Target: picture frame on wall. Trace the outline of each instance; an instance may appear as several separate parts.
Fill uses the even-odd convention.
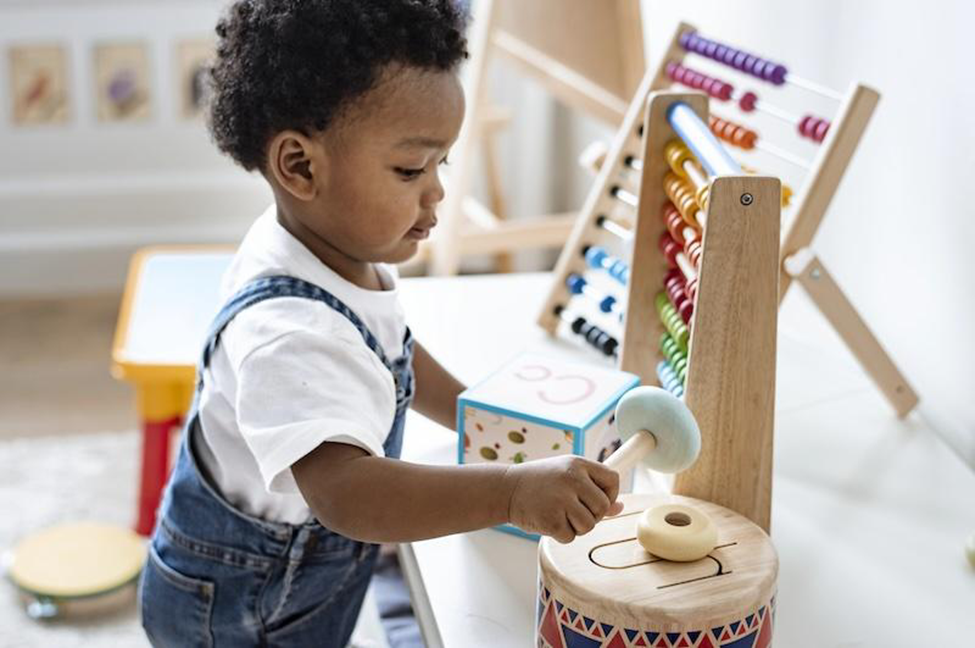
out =
[[[69,120],[70,106],[66,48],[57,44],[33,44],[11,47],[8,52],[10,68],[10,94],[12,105],[12,122],[18,126],[29,126],[63,124]]]
[[[196,38],[179,41],[176,46],[176,66],[180,100],[180,117],[186,120],[200,119],[210,99],[210,71],[215,55],[215,40],[208,38]]]
[[[131,43],[107,43],[97,44],[94,49],[94,74],[97,114],[99,121],[109,123],[149,121],[152,111],[148,50],[143,43]]]

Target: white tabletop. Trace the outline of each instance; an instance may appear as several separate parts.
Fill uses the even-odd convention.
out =
[[[975,571],[967,564],[963,550],[965,539],[975,528],[975,474],[915,415],[900,421],[799,290],[793,290],[780,314],[773,500],[771,534],[780,556],[775,645],[790,648],[973,645],[975,634]],[[536,569],[536,544],[492,529],[405,545],[401,551],[429,646],[465,647],[532,646]],[[549,339],[533,323],[548,286],[548,274],[404,280],[401,294],[414,335],[449,369],[468,384],[479,380],[522,349],[609,363],[571,339]],[[404,449],[404,460],[451,463],[457,458],[454,434],[411,412]]]

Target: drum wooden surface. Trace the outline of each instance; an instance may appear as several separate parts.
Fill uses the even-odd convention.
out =
[[[35,596],[54,599],[84,597],[104,594],[123,587],[136,579],[141,571],[146,552],[143,539],[128,529],[93,523],[80,523],[57,526],[28,537],[15,548],[9,577],[20,589]]]
[[[770,645],[778,561],[774,547],[764,531],[746,518],[726,508],[700,500],[668,494],[621,495],[625,508],[621,515],[600,522],[592,532],[564,546],[549,538],[542,539],[539,549],[539,603],[537,621],[537,645],[544,648],[572,648],[576,646],[624,648],[630,646],[716,648],[720,646],[763,648]],[[690,505],[712,517],[718,529],[717,547],[706,557],[696,562],[680,563],[665,561],[645,551],[636,539],[636,524],[643,511],[656,505],[674,503]]]

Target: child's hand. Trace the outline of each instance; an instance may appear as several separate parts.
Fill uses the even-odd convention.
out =
[[[569,543],[578,535],[582,535],[592,530],[596,523],[606,515],[618,515],[623,509],[622,503],[616,502],[619,489],[619,477],[617,473],[599,463],[574,455],[567,455],[509,466],[504,478],[513,482],[508,511],[508,521],[526,531],[550,536],[562,543]]]

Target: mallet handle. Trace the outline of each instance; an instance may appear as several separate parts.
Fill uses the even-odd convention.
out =
[[[604,465],[622,475],[626,473],[634,464],[656,448],[657,442],[653,434],[646,430],[642,430],[632,436],[615,452],[604,461]]]

